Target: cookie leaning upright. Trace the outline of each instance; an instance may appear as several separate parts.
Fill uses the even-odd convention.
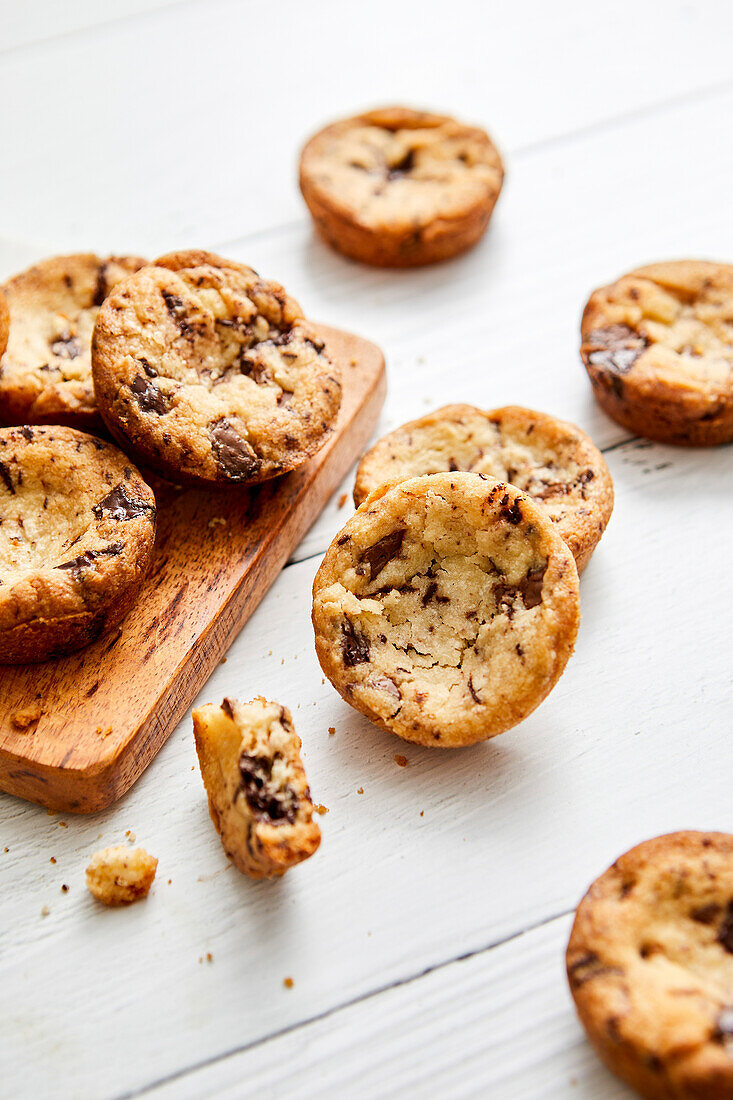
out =
[[[0,664],[41,661],[82,647],[121,620],[134,602],[146,576],[154,545],[156,511],[153,493],[130,462],[116,447],[72,429],[53,425],[0,429]]]
[[[484,233],[501,189],[504,172],[500,155],[485,131],[462,124],[449,117],[398,107],[375,110],[331,124],[311,138],[302,151],[300,162],[300,188],[318,229],[327,242],[347,256],[376,266],[409,267],[444,260],[470,248]]]
[[[690,831],[665,835],[642,843],[621,856],[591,887],[578,907],[567,950],[567,969],[570,988],[582,1023],[594,1047],[609,1068],[649,1100],[733,1100],[733,835]]]
[[[440,747],[462,746],[493,737],[523,720],[540,704],[558,680],[572,652],[579,623],[578,576],[573,556],[542,509],[513,486],[474,473],[425,475],[377,490],[367,498],[330,546],[315,578],[313,592],[313,619],[317,655],[323,670],[345,700],[381,727],[409,741]]]
[[[566,421],[529,409],[510,406],[486,412],[468,405],[451,405],[407,423],[380,439],[362,458],[357,471],[353,497],[357,506],[378,486],[429,473],[467,471],[484,474],[515,485],[542,506],[573,553],[579,573],[586,566],[610,519],[614,501],[613,482],[603,456],[586,433]]]
[[[733,266],[703,261],[677,261],[649,265],[636,270],[592,294],[583,312],[581,355],[598,402],[613,419],[634,433],[672,444],[700,446],[721,444],[733,440]]]
[[[65,423],[78,428],[97,430],[102,427],[95,403],[91,374],[90,349],[91,334],[98,309],[108,293],[120,280],[144,265],[144,259],[126,256],[101,258],[91,253],[52,257],[42,261],[10,279],[3,285],[10,316],[10,328],[6,351],[0,364],[0,421],[9,424],[38,423]],[[2,332],[3,328],[2,309],[0,304],[0,356],[3,350]]]
[[[166,255],[121,283],[107,299],[98,316],[93,335],[93,376],[99,407],[110,432],[154,470],[179,482],[254,484],[299,467],[324,443],[338,416],[341,396],[340,374],[298,306],[279,284],[261,279],[252,269],[206,252],[190,251]]]

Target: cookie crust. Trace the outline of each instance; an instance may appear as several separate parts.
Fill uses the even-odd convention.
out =
[[[91,374],[90,346],[92,329],[99,307],[107,294],[119,281],[145,264],[142,258],[127,256],[112,256],[104,258],[90,253],[53,257],[42,261],[10,279],[3,285],[11,319],[6,351],[0,365],[0,418],[4,424],[43,423],[61,423],[81,429],[100,430],[103,426],[96,407]],[[2,308],[0,304],[0,355],[3,349],[2,332]]]
[[[593,1046],[609,1068],[649,1100],[729,1100],[733,1095],[733,836],[724,833],[684,831],[648,840],[621,856],[591,887],[578,907],[567,951],[568,979],[579,1016]]]
[[[112,445],[68,427],[25,426],[0,429],[0,664],[43,661],[82,647],[119,622],[132,606],[144,581],[153,551],[156,514],[154,494],[127,458]]]
[[[387,107],[335,122],[309,139],[300,157],[300,188],[319,232],[328,243],[347,256],[376,266],[409,267],[445,260],[464,251],[477,242],[486,229],[502,186],[504,171],[500,154],[485,131],[462,124],[449,117],[401,107]]]
[[[363,456],[355,476],[354,501],[357,506],[378,486],[429,473],[463,471],[486,474],[517,486],[545,510],[574,555],[579,573],[585,568],[610,519],[614,502],[613,483],[605,460],[588,435],[574,425],[542,413],[515,406],[486,411],[467,405],[450,405],[404,425],[382,438]]]
[[[261,279],[248,267],[203,251],[169,253],[124,282],[108,297],[97,318],[92,341],[93,378],[100,410],[110,432],[142,461],[173,481],[251,485],[296,469],[323,445],[335,422],[341,401],[340,375],[295,301],[276,283]]]
[[[434,747],[467,745],[495,736],[522,721],[542,702],[559,678],[573,650],[579,622],[578,577],[573,556],[545,513],[515,487],[475,473],[425,475],[378,489],[365,500],[328,549],[313,584],[313,616],[316,650],[322,669],[345,700],[380,727],[412,742]]]
[[[685,260],[653,264],[637,269],[592,294],[583,312],[581,356],[599,404],[613,419],[636,434],[676,445],[707,446],[733,441],[733,265]]]
[[[319,847],[321,836],[319,827],[313,819],[313,805],[300,754],[301,740],[294,731],[290,710],[261,697],[244,704],[235,699],[225,698],[220,706],[208,704],[193,711],[195,742],[211,816],[227,855],[242,872],[255,879],[280,877],[291,867],[311,856]]]

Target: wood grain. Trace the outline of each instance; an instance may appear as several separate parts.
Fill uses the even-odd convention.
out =
[[[333,359],[341,365],[344,395],[336,430],[321,451],[299,471],[250,490],[178,489],[159,480],[154,483],[159,507],[155,554],[150,574],[138,602],[118,630],[82,651],[62,660],[4,670],[0,707],[0,789],[57,810],[82,813],[99,810],[119,798],[151,762],[206,679],[247,620],[339,482],[343,471],[362,451],[378,418],[385,392],[384,359],[376,345],[326,326],[317,326]],[[38,715],[21,729],[19,716]]]

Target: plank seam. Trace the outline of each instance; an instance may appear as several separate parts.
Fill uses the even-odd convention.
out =
[[[284,1027],[271,1034],[236,1047],[164,1076],[138,1089],[119,1094],[113,1100],[133,1100],[174,1081],[180,1080],[193,1073],[224,1061],[236,1055],[245,1053],[271,1041],[292,1033],[302,1028],[329,1018],[346,1009],[370,1000],[390,991],[410,984],[433,973],[469,959],[478,957],[532,933],[573,913],[575,908],[569,908],[541,920],[518,931],[476,949],[429,966],[411,976],[380,986],[298,1022]]]

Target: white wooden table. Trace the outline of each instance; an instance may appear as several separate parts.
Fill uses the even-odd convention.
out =
[[[0,0],[0,276],[59,250],[137,251],[152,256],[175,247],[213,247],[283,281],[312,317],[364,334],[383,345],[390,375],[383,430],[448,401],[527,404],[577,421],[604,447],[616,484],[617,510],[582,583],[583,624],[576,653],[550,699],[522,726],[483,746],[446,754],[405,745],[371,727],[324,684],[313,653],[308,593],[320,556],[352,507],[334,498],[201,694],[202,701],[263,693],[293,708],[315,797],[330,807],[318,856],[277,883],[254,884],[230,869],[210,824],[187,716],[137,786],[115,808],[91,818],[60,817],[0,795],[0,1097],[105,1098],[490,1097],[499,1100],[613,1100],[630,1094],[600,1067],[582,1037],[564,981],[563,956],[572,910],[590,880],[627,846],[682,826],[733,830],[730,778],[733,448],[687,452],[631,439],[595,407],[578,355],[578,316],[590,289],[645,261],[686,256],[733,260],[732,5],[725,0],[617,0],[612,6],[573,2],[329,0],[264,4],[231,0]],[[347,263],[315,240],[295,183],[296,150],[308,133],[335,116],[393,101],[434,107],[487,125],[507,157],[507,181],[487,240],[462,260],[419,272],[385,273]],[[128,829],[160,859],[157,881],[148,902],[117,913],[98,908],[84,889],[83,870],[96,847],[123,841]]]

